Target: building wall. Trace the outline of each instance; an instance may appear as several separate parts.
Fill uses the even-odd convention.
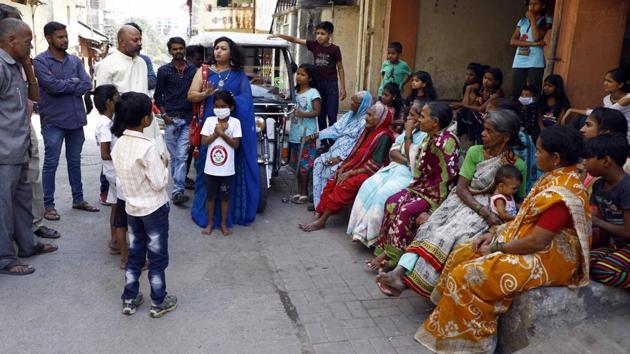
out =
[[[359,23],[359,6],[335,6],[334,11],[329,7],[323,8],[321,17],[321,21],[329,21],[334,24],[335,30],[332,39],[334,43],[340,47],[342,54],[342,62],[344,67],[345,79],[345,84],[347,96],[345,100],[340,102],[340,109],[345,110],[349,109],[350,97],[358,90],[357,81],[357,72],[356,68],[357,64],[358,39],[357,30]]]
[[[504,73],[503,89],[508,94],[511,90],[511,69],[515,48],[510,46],[509,42],[517,21],[525,13],[524,0],[420,0],[420,7],[415,68],[411,69],[428,71],[432,76],[441,99],[461,99],[463,81],[466,65],[470,62],[478,62],[492,66],[498,66]]]
[[[368,90],[375,96],[381,81],[380,69],[383,61],[386,55],[387,30],[385,24],[388,12],[388,4],[389,0],[360,0],[360,7],[358,38],[359,47],[357,51],[357,82],[355,90]]]
[[[331,7],[305,7],[299,6],[275,15],[273,32],[290,35],[306,39],[314,39],[315,26],[322,21],[332,21],[335,27],[332,41],[341,48],[344,67],[346,88],[348,97],[340,103],[340,109],[345,110],[349,108],[349,98],[357,87],[357,62],[359,15],[359,6],[334,6],[334,13]],[[292,51],[296,64],[313,63],[313,57],[306,47],[301,45],[293,45]]]
[[[36,55],[46,50],[48,45],[43,34],[43,28],[45,24],[53,20],[62,23],[66,25],[69,38],[69,52],[75,54],[79,52],[79,44],[78,31],[76,21],[76,0],[61,0],[47,1],[45,5],[38,6],[35,11],[34,22],[30,6],[20,4],[7,0],[0,0],[0,3],[7,4],[16,8],[22,13],[23,20],[30,26],[34,36],[33,44],[34,46],[33,54]]]
[[[562,75],[566,82],[566,89],[573,107],[583,108],[601,105],[603,94],[602,83],[605,73],[619,65],[623,43],[623,39],[630,7],[630,0],[564,0],[562,11],[562,19],[556,56],[559,60],[554,67],[554,72]]]
[[[418,0],[388,0],[385,22],[387,28],[383,42],[383,55],[386,55],[388,44],[392,42],[398,42],[402,44],[403,50],[401,57],[411,68],[415,68],[416,53],[418,26],[419,18],[418,18],[420,3]],[[403,96],[408,96],[411,92],[411,88],[408,83],[403,90]]]
[[[256,2],[256,32],[261,33],[268,33],[270,30],[274,12],[275,10],[276,1],[266,0],[268,1],[260,1],[260,0]]]

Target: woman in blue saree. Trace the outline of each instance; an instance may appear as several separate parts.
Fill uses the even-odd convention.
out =
[[[197,102],[205,101],[203,120],[213,115],[213,96],[215,91],[219,90],[230,91],[234,96],[236,103],[236,109],[231,114],[241,122],[242,136],[240,146],[236,152],[235,161],[235,175],[230,193],[230,207],[227,222],[229,228],[234,224],[249,225],[255,220],[259,197],[259,183],[253,99],[250,84],[247,76],[242,69],[243,59],[240,49],[232,40],[226,37],[221,37],[214,41],[214,52],[209,64],[206,86],[203,81],[203,67],[199,69],[194,78],[188,94],[188,101]],[[197,177],[195,183],[195,192],[191,214],[195,223],[201,227],[207,227],[208,221],[206,202],[206,192],[204,182],[204,169],[207,152],[207,146],[199,146],[200,153],[195,162]],[[216,205],[213,224],[217,228],[220,224],[220,207]]]
[[[351,97],[351,109],[346,113],[333,125],[320,131],[316,136],[321,140],[327,139],[335,141],[328,151],[316,158],[314,162],[313,173],[313,195],[314,203],[313,207],[317,207],[323,190],[328,180],[332,177],[343,160],[347,158],[363,129],[365,124],[365,117],[372,104],[372,97],[368,91],[360,91]]]

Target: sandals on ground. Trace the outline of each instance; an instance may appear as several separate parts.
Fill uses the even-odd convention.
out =
[[[75,203],[72,207],[74,209],[76,209],[91,212],[98,212],[101,210],[91,205],[86,201],[84,201],[76,205]]]
[[[22,258],[26,258],[42,254],[54,252],[58,250],[58,246],[54,244],[40,243],[35,247],[34,252],[29,255],[25,255],[18,252],[18,257]]]
[[[291,197],[291,202],[295,204],[306,204],[308,201],[308,195],[304,195],[296,194]]]
[[[60,220],[60,216],[56,210],[57,209],[51,208],[46,208],[43,217],[48,220],[52,221],[56,221]]]
[[[17,276],[21,276],[31,274],[36,270],[31,266],[26,264],[21,263],[18,261],[14,261],[5,267],[1,269],[0,270],[0,274],[12,275]],[[22,271],[18,271],[15,269],[19,267],[22,267]]]

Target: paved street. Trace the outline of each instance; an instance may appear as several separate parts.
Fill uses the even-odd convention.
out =
[[[123,272],[118,269],[118,257],[107,254],[109,208],[104,206],[98,214],[72,210],[65,160],[61,159],[57,175],[56,203],[62,221],[47,223],[62,233],[58,252],[27,259],[37,270],[33,275],[22,277],[0,276],[0,290],[3,300],[0,315],[4,325],[0,335],[0,352],[205,352],[296,353],[301,352],[372,353],[418,352],[421,348],[413,340],[412,335],[426,312],[426,304],[411,293],[400,299],[386,299],[373,285],[373,275],[363,269],[363,260],[370,256],[366,249],[343,236],[342,218],[333,218],[328,230],[308,234],[298,231],[296,224],[311,217],[304,207],[282,203],[281,198],[290,192],[287,175],[275,181],[267,210],[251,227],[235,227],[232,237],[202,236],[190,218],[188,208],[172,207],[170,217],[170,263],[167,273],[168,290],[179,297],[179,308],[162,319],[150,319],[146,302],[133,317],[120,314],[120,295],[123,284]],[[97,204],[100,165],[91,125],[86,128],[86,140],[83,156],[83,181],[86,200]],[[142,291],[148,299],[149,289],[143,272]]]
[[[65,163],[63,159],[58,171],[56,200],[62,221],[47,224],[62,232],[58,252],[28,259],[38,269],[33,275],[22,277],[0,276],[0,293],[3,299],[0,314],[3,324],[0,334],[0,353],[84,352],[247,353],[427,353],[413,338],[413,334],[430,309],[429,304],[409,291],[396,300],[384,297],[373,284],[373,274],[364,269],[363,261],[371,254],[361,245],[351,242],[344,232],[347,215],[332,218],[328,229],[308,234],[298,230],[296,224],[310,218],[304,207],[282,203],[281,199],[291,192],[290,178],[286,175],[275,181],[266,213],[261,214],[252,227],[235,227],[232,237],[203,236],[190,219],[188,208],[172,207],[171,212],[170,254],[171,260],[167,273],[168,290],[179,297],[179,308],[162,319],[150,319],[146,302],[134,316],[126,317],[120,313],[123,273],[118,268],[118,257],[107,254],[109,208],[103,207],[100,213],[93,214],[72,210]],[[83,179],[86,198],[93,203],[97,202],[100,166],[91,126],[87,126],[83,159]],[[609,323],[623,326],[613,332],[603,326],[589,327],[588,333],[599,340],[589,342],[592,349],[606,343],[612,353],[622,347],[604,338],[603,333],[616,333],[616,339],[622,339],[626,319]],[[561,337],[538,345],[537,349],[563,352]],[[572,338],[573,348],[585,348],[582,339]],[[150,293],[144,276],[141,289],[147,298]]]

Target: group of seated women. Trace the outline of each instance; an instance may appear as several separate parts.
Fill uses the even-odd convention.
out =
[[[599,140],[627,135],[627,122],[622,113],[606,108],[599,108],[593,111],[580,131],[571,126],[557,125],[543,128],[535,142],[523,138],[521,118],[517,111],[500,106],[486,109],[481,134],[481,144],[470,146],[460,164],[460,141],[454,133],[452,105],[437,101],[425,103],[417,99],[410,108],[403,133],[396,137],[391,130],[392,112],[379,101],[370,107],[369,92],[355,94],[353,109],[334,126],[319,133],[336,139],[329,152],[316,160],[313,178],[316,209],[315,220],[298,226],[306,232],[324,228],[328,218],[347,207],[352,207],[347,232],[353,239],[375,249],[375,257],[367,262],[368,267],[377,272],[376,284],[385,295],[396,296],[408,288],[438,305],[414,337],[433,351],[491,352],[495,346],[498,316],[507,311],[515,293],[543,286],[584,287],[589,281],[589,265],[602,273],[593,279],[615,286],[628,286],[630,262],[626,262],[623,274],[606,272],[606,266],[630,251],[622,248],[630,242],[602,245],[608,247],[590,253],[593,224],[606,233],[630,240],[630,226],[627,235],[623,223],[630,214],[630,188],[627,206],[620,201],[622,210],[616,221],[598,211],[591,221],[591,204],[596,202],[588,186],[597,186],[599,191],[609,191],[606,173],[619,172],[630,187],[630,180],[620,168],[615,171],[606,150],[598,149],[595,141],[584,149],[584,140],[598,136]],[[524,143],[536,152],[529,156],[541,176],[535,181],[528,181],[528,167],[523,158]],[[584,156],[603,162],[588,175],[581,165]],[[630,152],[627,140],[617,141],[617,162]],[[342,127],[364,119],[359,133],[354,128],[351,138]],[[344,143],[346,151],[338,151],[338,143]],[[607,182],[591,183],[597,176]]]

